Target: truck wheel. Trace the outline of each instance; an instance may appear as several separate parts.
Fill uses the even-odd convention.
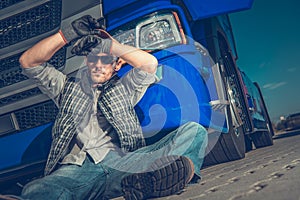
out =
[[[212,133],[208,135],[209,139],[208,138],[209,141],[208,146],[206,150],[206,154],[207,154],[204,161],[204,166],[207,166],[226,162],[240,159],[245,157],[245,150],[246,152],[245,144],[243,126],[235,127],[232,121],[231,114],[232,113],[228,112],[229,122],[229,132],[227,133]]]
[[[258,131],[252,134],[251,133],[251,138],[256,148],[259,148],[273,145],[273,137],[274,133],[273,129],[269,116],[266,105],[263,98],[262,93],[258,84],[258,83],[255,82],[254,84],[258,90],[259,92],[259,97],[261,101],[261,105],[263,112],[262,111],[266,124],[266,130],[264,131]]]
[[[210,165],[240,159],[245,157],[246,146],[245,143],[245,130],[244,125],[246,120],[248,120],[248,116],[246,112],[247,108],[245,104],[245,99],[240,77],[238,73],[238,69],[236,65],[230,49],[229,48],[227,41],[224,36],[225,34],[218,32],[218,43],[220,50],[220,55],[216,56],[221,70],[224,85],[227,92],[227,98],[229,102],[229,105],[226,110],[227,122],[228,133],[212,133],[208,135],[209,139],[209,142],[207,150],[207,155],[204,162],[204,165]]]
[[[217,136],[218,134],[213,133],[209,135],[209,141],[213,141],[210,139],[218,137],[218,140],[213,147],[210,143],[208,146],[206,150],[207,154],[204,160],[204,166],[208,166],[212,165],[226,162],[240,159],[245,157],[245,148],[244,135],[242,131],[242,127],[240,127],[236,129],[232,129],[229,133],[221,133],[221,135]]]
[[[243,136],[245,137],[245,142],[246,152],[248,152],[252,150],[253,150],[253,143],[251,137],[248,135]]]
[[[273,139],[269,129],[267,130],[269,131],[258,131],[252,134],[251,135],[252,140],[256,148],[259,148],[273,145]],[[268,126],[269,128],[269,125]]]

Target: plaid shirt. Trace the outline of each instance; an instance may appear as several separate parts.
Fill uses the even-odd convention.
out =
[[[50,174],[67,150],[70,143],[73,138],[77,133],[76,129],[76,125],[79,124],[85,114],[86,109],[89,104],[92,97],[82,84],[83,81],[72,78],[67,81],[61,94],[58,102],[59,104],[59,111],[52,131],[53,139],[45,170],[45,175]],[[119,146],[125,151],[133,151],[141,147],[145,146],[145,140],[144,140],[141,127],[133,106],[127,93],[125,88],[118,77],[115,76],[100,88],[102,91],[98,101],[99,107],[106,118],[116,131],[118,135],[120,143]]]

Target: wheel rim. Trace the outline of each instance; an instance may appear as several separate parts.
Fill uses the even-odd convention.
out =
[[[234,132],[237,137],[239,137],[240,133],[238,129],[243,125],[243,122],[241,117],[242,113],[242,109],[237,106],[241,105],[239,101],[241,101],[240,100],[237,95],[236,88],[234,88],[235,84],[234,85],[233,81],[227,80],[227,87],[228,97],[230,104],[230,110],[232,118]]]

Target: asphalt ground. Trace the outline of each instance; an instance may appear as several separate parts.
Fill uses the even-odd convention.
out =
[[[177,200],[189,199],[190,200],[245,200],[257,200],[261,199],[266,200],[300,200],[300,130],[298,131],[292,131],[275,135],[274,140],[274,145],[267,147],[255,149],[247,153],[245,158],[240,160],[225,163],[208,167],[202,170],[202,178],[201,183],[190,185],[180,194],[179,194],[157,199],[164,200],[168,199]],[[120,199],[124,198],[116,198]]]

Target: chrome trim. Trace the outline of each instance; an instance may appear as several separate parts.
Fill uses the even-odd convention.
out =
[[[221,110],[225,108],[226,108],[226,106],[230,105],[229,101],[227,100],[223,100],[219,99],[221,100],[214,100],[209,102],[209,103],[211,106],[213,110]]]
[[[23,81],[3,88],[0,88],[0,99],[2,99],[19,93],[35,88],[36,86],[33,81],[28,79],[28,80]]]
[[[17,110],[30,106],[47,101],[48,99],[49,101],[49,97],[44,94],[39,95],[33,96],[23,100],[10,104],[4,105],[6,106],[1,107],[0,115],[2,115]]]

